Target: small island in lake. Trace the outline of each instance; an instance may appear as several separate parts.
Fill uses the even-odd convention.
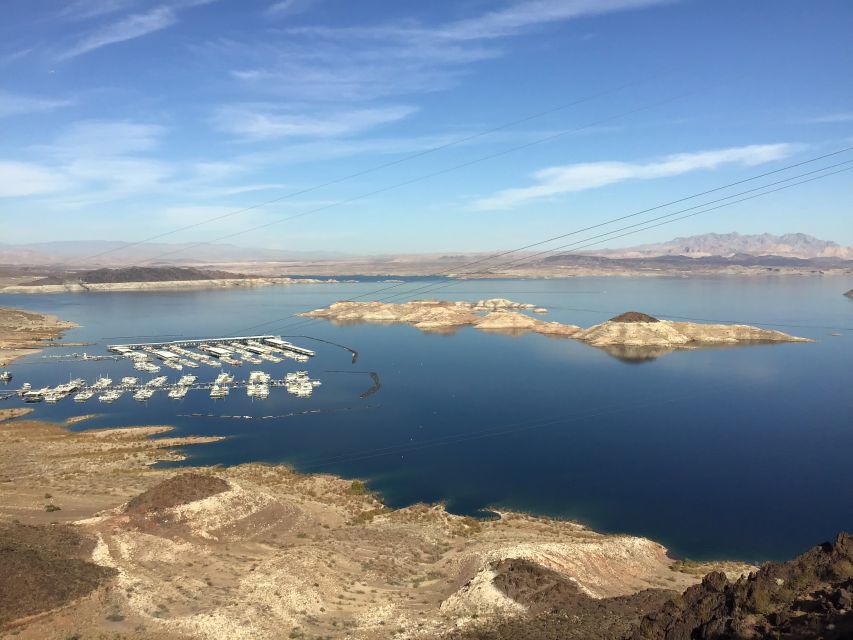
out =
[[[498,298],[470,303],[433,300],[420,300],[403,303],[361,302],[344,301],[335,303],[328,307],[301,314],[306,317],[325,318],[340,324],[359,322],[388,323],[406,323],[424,331],[452,332],[466,325],[484,331],[508,332],[514,334],[535,333],[572,338],[610,351],[613,347],[633,350],[654,349],[656,356],[676,349],[758,343],[813,342],[807,338],[794,336],[778,331],[740,324],[720,324],[666,321],[634,311],[622,314],[602,323],[583,329],[575,325],[545,321],[526,315],[523,311],[542,313],[547,310],[534,305]]]

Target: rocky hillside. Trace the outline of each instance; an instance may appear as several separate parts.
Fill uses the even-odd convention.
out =
[[[753,640],[768,638],[787,640],[839,640],[853,638],[853,537],[841,532],[834,543],[823,543],[788,563],[767,563],[760,569],[733,582],[721,571],[710,572],[699,584],[689,587],[682,595],[663,589],[648,589],[621,597],[590,598],[565,576],[532,562],[520,560],[504,560],[493,565],[495,588],[523,607],[523,613],[497,621],[468,626],[445,636],[445,640]]]
[[[802,259],[829,258],[853,259],[853,248],[841,246],[835,242],[825,241],[803,233],[786,234],[779,236],[771,234],[742,235],[738,233],[717,234],[711,233],[686,237],[680,237],[667,242],[635,246],[623,249],[607,250],[594,253],[614,258],[631,258],[671,256],[706,257],[710,256],[729,257],[738,255],[761,256],[777,256]]]
[[[745,639],[757,638],[810,639],[838,640],[853,638],[853,537],[846,533],[840,533],[834,543],[821,544],[790,562],[769,563],[753,574],[732,583],[720,571],[707,575],[700,584],[687,589],[682,596],[673,599],[656,612],[647,615],[629,636],[629,640],[708,640],[720,638]]]

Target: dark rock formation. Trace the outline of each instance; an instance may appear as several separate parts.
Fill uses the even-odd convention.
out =
[[[825,543],[814,548],[794,560],[783,563],[769,563],[750,576],[731,583],[719,572],[708,574],[700,584],[687,589],[683,595],[665,604],[660,610],[645,617],[628,637],[632,640],[701,640],[771,638],[804,640],[808,639],[839,640],[853,638],[853,539],[849,534],[840,533],[834,544]]]
[[[527,607],[527,615],[505,619],[452,632],[444,640],[597,640],[619,640],[648,612],[659,609],[676,592],[660,589],[649,589],[627,596],[598,599],[592,598],[585,594],[566,576],[530,561],[522,559],[508,559],[493,563],[495,574],[494,585],[507,596]]]
[[[84,537],[72,527],[63,525],[43,525],[37,526],[6,522],[0,524],[0,636],[6,637],[3,632],[14,621],[62,606],[93,591],[115,574],[113,570],[91,563],[90,557],[95,544],[93,540]]]
[[[230,487],[225,480],[208,474],[191,472],[175,476],[164,481],[130,500],[125,507],[125,513],[144,515],[196,501],[227,491]]]
[[[629,311],[610,319],[609,322],[626,323],[655,323],[660,321],[658,319],[644,313],[633,311]]]

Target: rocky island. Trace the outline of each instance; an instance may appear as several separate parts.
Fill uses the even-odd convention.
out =
[[[616,354],[636,351],[642,356],[644,350],[655,351],[656,355],[677,349],[759,343],[811,342],[810,339],[792,336],[782,332],[739,324],[714,324],[660,320],[640,312],[627,312],[602,323],[583,329],[575,325],[544,321],[523,313],[531,310],[540,314],[548,311],[534,305],[499,298],[474,302],[454,302],[434,300],[420,300],[397,304],[377,302],[337,302],[328,307],[301,314],[306,317],[325,318],[337,323],[367,322],[382,323],[406,323],[424,331],[452,332],[464,326],[472,326],[479,330],[517,334],[534,333],[571,338],[612,351]]]
[[[437,332],[452,332],[464,326],[472,326],[479,330],[514,333],[525,333],[529,332],[569,337],[581,329],[577,326],[539,320],[521,312],[531,310],[542,314],[546,310],[531,304],[520,303],[501,298],[495,298],[471,303],[434,300],[417,300],[404,303],[360,302],[343,301],[335,303],[328,307],[300,314],[307,317],[328,319],[339,324],[364,322],[377,323],[406,323],[424,331]]]

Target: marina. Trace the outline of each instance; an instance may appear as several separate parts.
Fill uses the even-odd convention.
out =
[[[190,392],[206,391],[212,400],[225,399],[233,388],[245,388],[248,398],[262,400],[269,397],[271,388],[284,388],[288,394],[303,398],[309,398],[322,381],[309,378],[307,371],[286,372],[280,379],[263,370],[252,370],[246,380],[237,380],[235,374],[222,370],[223,364],[238,368],[244,362],[254,365],[279,364],[287,359],[303,363],[315,355],[314,351],[298,346],[271,335],[260,335],[205,339],[190,339],[159,343],[117,344],[106,346],[111,355],[101,356],[71,354],[65,359],[98,360],[129,360],[135,370],[144,373],[159,374],[163,367],[179,372],[186,368],[197,369],[202,365],[221,370],[212,381],[200,380],[198,375],[185,373],[172,382],[168,375],[159,375],[144,381],[138,376],[124,376],[116,383],[109,377],[101,375],[89,384],[82,378],[73,378],[59,385],[34,389],[30,383],[24,383],[18,391],[11,391],[4,395],[4,399],[18,397],[25,402],[54,404],[72,395],[75,403],[84,403],[95,397],[102,403],[112,403],[128,393],[134,401],[145,402],[152,399],[159,392],[164,392],[169,399],[182,401]],[[12,379],[11,373],[4,372],[3,381],[7,383]]]

